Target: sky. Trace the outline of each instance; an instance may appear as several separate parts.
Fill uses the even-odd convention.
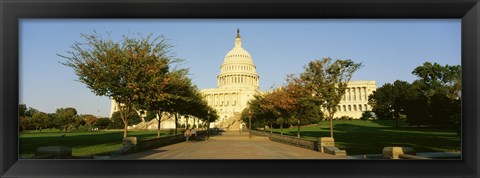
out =
[[[20,95],[19,102],[47,113],[55,112],[56,108],[75,107],[79,114],[91,114],[103,117],[109,117],[111,103],[108,97],[96,95],[80,82],[72,69],[61,64],[65,60],[56,54],[68,55],[67,51],[72,51],[71,46],[75,41],[83,41],[80,34],[91,34],[95,31],[106,37],[108,32],[114,41],[120,41],[123,34],[132,36],[138,33],[143,35],[164,36],[173,47],[175,56],[184,60],[179,67],[190,69],[190,77],[195,85],[200,89],[217,87],[217,76],[226,53],[233,48],[237,28],[241,29],[242,47],[249,52],[257,68],[257,72],[260,77],[260,88],[264,91],[284,84],[286,75],[301,73],[305,65],[310,61],[327,57],[338,59],[350,59],[356,62],[362,62],[363,67],[354,74],[352,80],[375,80],[377,87],[399,80],[411,82],[417,79],[411,73],[414,68],[426,62],[434,62],[444,65],[461,65],[461,21],[457,19],[374,20],[304,19],[151,19],[21,19],[19,24],[20,30]]]

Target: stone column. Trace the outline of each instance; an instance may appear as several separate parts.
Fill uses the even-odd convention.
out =
[[[364,91],[365,100],[368,100],[367,96],[368,98],[367,89],[366,87],[363,87]]]
[[[361,88],[359,87],[357,87],[358,91],[358,100],[361,101],[362,99],[362,95]]]
[[[348,101],[351,101],[352,100],[351,95],[351,90],[352,89],[348,88]]]
[[[357,101],[357,98],[356,87],[352,87],[353,91],[353,101]]]

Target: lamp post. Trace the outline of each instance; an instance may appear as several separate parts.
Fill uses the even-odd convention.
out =
[[[207,111],[207,141],[209,139],[210,133],[210,128],[209,130],[210,122],[210,111]]]
[[[252,115],[251,117],[252,114],[250,109],[248,113],[249,115],[248,114],[249,118],[249,138],[252,139],[252,134],[251,130],[252,126],[251,121]]]

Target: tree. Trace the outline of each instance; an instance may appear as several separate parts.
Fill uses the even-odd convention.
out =
[[[408,82],[397,80],[392,84],[387,83],[382,86],[372,93],[369,97],[368,102],[372,106],[372,110],[379,118],[388,119],[395,119],[395,127],[398,128],[399,126],[399,118],[406,116],[406,110],[409,104],[408,99],[413,97],[412,95],[411,86]]]
[[[40,130],[41,133],[42,129],[47,128],[49,118],[48,114],[47,114],[43,112],[35,112],[32,117],[31,119],[31,123],[35,129],[36,130]]]
[[[252,100],[248,101],[247,106],[248,107],[244,109],[241,114],[241,118],[244,123],[247,123],[247,127],[250,127],[250,123],[249,120],[251,120],[251,126],[252,128],[264,126],[265,122],[265,118],[261,116],[263,115],[263,110],[260,105],[263,101],[264,100],[264,96],[259,94],[256,94]]]
[[[90,126],[93,126],[98,119],[96,116],[90,115],[84,115],[83,118],[86,124]]]
[[[314,98],[320,102],[321,107],[325,108],[328,114],[328,118],[330,119],[330,136],[333,137],[333,120],[335,112],[337,112],[337,107],[340,102],[342,97],[345,93],[346,88],[348,83],[352,77],[354,72],[362,67],[362,63],[356,63],[349,59],[345,60],[334,60],[330,58],[324,58],[320,60],[311,61],[308,65],[304,67],[305,71],[300,75],[301,79],[305,82],[305,86],[311,93]]]
[[[36,109],[32,107],[28,107],[28,110],[26,110],[25,114],[27,117],[31,117],[36,113],[41,112]]]
[[[60,108],[56,110],[57,117],[59,120],[59,125],[65,133],[66,132],[67,132],[68,127],[72,125],[74,125],[75,120],[75,116],[77,116],[77,112],[75,108],[69,107],[67,108]]]
[[[441,126],[443,127],[448,126],[452,126],[459,129],[460,125],[461,115],[461,66],[457,65],[452,66],[448,65],[443,66],[436,63],[425,62],[422,66],[417,67],[413,70],[412,74],[416,75],[419,79],[414,81],[418,94],[417,98],[425,99],[426,109],[422,111],[420,111],[425,118],[425,122],[430,125]],[[410,109],[415,110],[415,107]]]
[[[287,76],[287,84],[277,91],[281,91],[277,97],[279,98],[276,102],[276,106],[281,114],[283,118],[287,118],[290,123],[297,125],[297,137],[300,138],[300,126],[304,124],[309,124],[313,122],[318,122],[319,119],[323,117],[321,112],[318,106],[319,103],[317,98],[312,97],[311,93],[305,85],[306,84],[302,79],[292,75]]]
[[[133,37],[123,36],[122,42],[115,42],[109,38],[105,39],[99,34],[95,33],[91,35],[81,34],[85,42],[75,42],[68,56],[59,55],[67,60],[61,64],[73,68],[81,83],[82,82],[97,95],[110,97],[120,104],[120,114],[124,128],[123,139],[127,137],[128,118],[127,115],[133,111],[136,104],[141,105],[148,101],[161,99],[164,94],[161,90],[168,82],[165,76],[169,70],[169,66],[172,62],[171,47],[162,36],[152,39],[151,35],[144,37],[138,34],[138,39]],[[155,95],[151,95],[154,91]]]
[[[27,108],[25,104],[20,104],[18,109],[19,115],[19,131],[24,131],[28,125],[27,116],[26,111],[27,113]]]
[[[107,129],[112,121],[111,122],[110,118],[100,118],[94,123],[94,127],[98,128],[99,129]]]
[[[417,127],[419,127],[424,124],[428,124],[427,123],[429,116],[429,103],[428,98],[420,89],[422,84],[417,80],[418,81],[414,81],[411,85],[410,95],[411,97],[406,98],[408,103],[406,109],[405,107],[406,121],[409,125],[417,125]]]

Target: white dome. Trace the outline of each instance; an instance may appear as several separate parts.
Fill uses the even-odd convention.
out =
[[[225,56],[223,64],[221,66],[221,70],[219,75],[217,76],[218,80],[218,87],[251,87],[258,88],[258,80],[259,78],[256,72],[256,67],[249,52],[248,52],[242,47],[242,43],[240,35],[237,29],[237,35],[235,39],[235,45]]]
[[[244,48],[235,46],[234,48],[229,51],[226,55],[224,59],[224,64],[227,63],[249,63],[253,64],[253,60],[252,60],[251,56]]]

